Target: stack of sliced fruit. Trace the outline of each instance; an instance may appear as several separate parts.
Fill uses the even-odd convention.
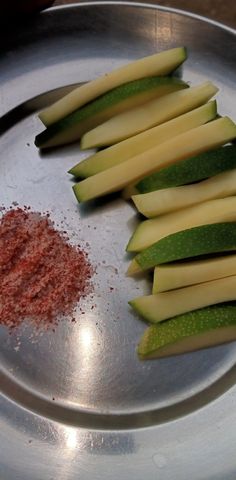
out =
[[[230,118],[217,115],[216,101],[211,99],[219,89],[209,81],[194,87],[173,76],[173,71],[186,60],[186,49],[176,48],[134,62],[77,88],[43,112],[39,116],[47,128],[36,137],[36,145],[42,149],[70,142],[81,138],[80,148],[108,147],[93,154],[72,168],[69,173],[81,179],[73,188],[79,202],[90,200],[109,193],[122,190],[123,197],[132,199],[138,211],[148,219],[141,222],[128,243],[127,251],[137,253],[128,270],[129,275],[154,270],[153,290],[151,295],[131,300],[130,305],[148,321],[157,324],[148,328],[140,342],[138,352],[141,358],[151,358],[181,353],[234,340],[236,336],[236,288],[236,146],[227,144],[236,138],[236,125]]]

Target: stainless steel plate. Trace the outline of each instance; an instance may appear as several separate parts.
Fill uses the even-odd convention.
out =
[[[0,444],[0,480],[30,480],[119,479],[204,480],[236,480],[236,431],[235,344],[174,358],[142,363],[138,359],[134,348],[146,326],[127,306],[127,300],[149,290],[148,282],[124,278],[128,260],[125,254],[125,245],[138,218],[131,206],[116,196],[79,209],[72,192],[68,168],[85,156],[75,144],[41,156],[33,144],[35,135],[42,127],[35,112],[62,93],[61,87],[87,80],[134,59],[170,47],[185,44],[190,55],[183,72],[185,80],[196,83],[208,79],[213,80],[220,87],[219,112],[236,118],[235,102],[236,64],[236,39],[234,31],[200,18],[148,5],[109,3],[92,3],[52,9],[11,32],[5,33],[1,43],[0,71],[1,129],[0,146],[0,203],[8,206],[14,201],[41,211],[50,210],[56,223],[64,222],[72,241],[89,244],[90,258],[97,267],[94,298],[84,301],[85,316],[78,313],[76,325],[64,321],[55,331],[36,336],[31,327],[26,326],[10,336],[4,328],[0,328],[1,349]]]

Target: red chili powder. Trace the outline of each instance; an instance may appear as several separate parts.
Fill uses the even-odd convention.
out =
[[[16,208],[6,212],[2,217],[0,223],[0,323],[10,328],[17,327],[24,319],[31,319],[36,326],[56,324],[60,316],[73,316],[74,309],[81,298],[91,292],[91,277],[94,271],[87,258],[87,253],[79,248],[68,244],[62,234],[53,228],[53,224],[48,215],[32,212],[27,209]]]

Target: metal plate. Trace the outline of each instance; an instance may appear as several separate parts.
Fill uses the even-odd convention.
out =
[[[78,315],[77,323],[63,322],[55,331],[36,336],[28,325],[10,337],[5,329],[0,328],[1,351],[0,398],[0,480],[18,480],[129,479],[194,480],[236,480],[236,431],[235,344],[174,358],[141,363],[136,356],[135,347],[145,327],[144,323],[128,309],[127,300],[149,290],[148,282],[124,278],[128,260],[125,254],[125,246],[137,220],[134,210],[117,196],[79,209],[71,189],[71,180],[66,173],[69,167],[86,156],[74,145],[41,156],[33,144],[34,136],[42,128],[35,112],[61,93],[60,87],[89,80],[131,60],[170,47],[184,44],[188,47],[189,58],[184,67],[184,79],[196,83],[210,78],[220,87],[219,112],[235,118],[236,38],[233,31],[198,17],[141,4],[93,3],[49,10],[10,33],[5,33],[0,62],[1,105],[0,170],[0,203],[7,206],[16,201],[41,211],[50,210],[56,223],[63,221],[72,241],[88,242],[91,261],[97,266],[94,297],[95,309],[91,310],[91,299],[84,301],[85,315]]]

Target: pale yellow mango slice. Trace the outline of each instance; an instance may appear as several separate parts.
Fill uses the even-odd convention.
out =
[[[133,157],[159,145],[173,137],[204,124],[214,119],[217,113],[216,101],[212,101],[202,106],[165,123],[134,136],[110,147],[102,150],[88,157],[68,171],[75,176],[85,178],[117,165]]]
[[[149,77],[159,75],[167,75],[181,64],[186,58],[186,49],[182,47],[175,48],[148,56],[123,66],[91,81],[75,89],[52,105],[40,112],[39,117],[46,126],[48,126],[64,117],[97,97],[114,88],[125,83],[141,78]]]
[[[222,256],[199,260],[184,262],[178,262],[171,264],[155,266],[154,273],[153,287],[152,294],[180,288],[191,285],[202,283],[220,278],[236,275],[236,255],[224,255]]]
[[[166,214],[170,212],[179,210],[216,198],[223,198],[236,194],[236,169],[227,171],[196,184],[164,189],[144,194],[134,195],[132,199],[138,211],[148,218],[157,217],[155,216]]]
[[[74,192],[79,202],[86,201],[106,194],[112,192],[121,190],[125,186],[138,179],[163,167],[186,158],[223,144],[229,141],[236,136],[236,126],[229,118],[224,117],[200,126],[179,135],[160,145],[129,159],[122,163],[83,180],[74,186]]]
[[[236,275],[211,281],[166,292],[158,293],[158,294],[139,297],[129,302],[132,307],[145,319],[153,323],[160,322],[181,314],[205,307],[211,305],[229,301],[236,300]]]
[[[115,116],[84,134],[81,140],[81,149],[86,149],[101,146],[105,146],[114,144],[162,123],[166,122],[204,104],[217,93],[218,89],[215,85],[210,82],[206,82],[200,85],[168,94],[160,98],[152,100],[141,106],[130,110]]]
[[[127,247],[127,251],[138,252],[144,249],[170,234],[202,225],[223,222],[229,222],[236,221],[236,195],[222,199],[211,200],[195,206],[194,206],[151,219],[146,220],[140,223],[130,240]]]

